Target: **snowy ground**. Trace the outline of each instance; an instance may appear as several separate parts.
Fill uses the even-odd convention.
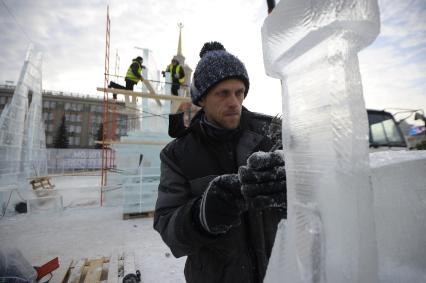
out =
[[[115,255],[119,253],[131,253],[135,255],[136,268],[140,270],[143,282],[185,282],[183,272],[185,258],[176,259],[171,254],[169,249],[162,241],[159,234],[152,227],[152,218],[142,218],[126,220],[122,220],[122,206],[109,206],[99,207],[99,176],[69,177],[56,177],[52,180],[63,199],[63,211],[50,210],[31,214],[8,215],[0,220],[0,244],[19,248],[27,260],[33,265],[40,265],[57,256],[63,265],[67,264],[73,259],[102,257]]]

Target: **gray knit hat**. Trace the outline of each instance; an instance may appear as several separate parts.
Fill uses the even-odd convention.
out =
[[[247,95],[249,88],[249,78],[244,64],[235,56],[227,52],[221,43],[217,42],[209,42],[204,44],[204,45],[200,52],[200,60],[197,65],[194,73],[190,91],[193,104],[200,106],[199,103],[201,100],[208,92],[211,89],[223,80],[232,79],[239,79],[245,84],[245,96]]]

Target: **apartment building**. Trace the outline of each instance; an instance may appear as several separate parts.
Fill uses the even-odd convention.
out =
[[[102,123],[103,107],[103,100],[85,95],[56,91],[43,90],[43,107],[42,111],[45,124],[46,142],[46,147],[54,147],[55,140],[58,134],[58,130],[62,122],[62,119],[65,115],[65,123],[69,139],[69,148],[94,148],[97,138],[97,133],[100,128]],[[125,106],[124,102],[116,102],[116,115],[109,114],[109,130],[111,131],[113,127],[112,123],[113,117],[115,122],[116,137],[127,135],[128,116],[125,110]],[[10,85],[0,85],[0,114],[7,103],[11,100],[15,87]],[[29,102],[31,102],[31,93],[29,96]]]

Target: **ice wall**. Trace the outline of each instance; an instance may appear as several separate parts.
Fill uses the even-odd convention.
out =
[[[426,180],[425,176],[426,170],[426,150],[420,151],[387,151],[370,153],[371,181],[373,187],[375,206],[374,204],[376,224],[378,249],[379,275],[380,282],[389,283],[426,282]]]
[[[44,125],[41,114],[42,108],[42,77],[41,66],[42,62],[41,53],[36,54],[31,46],[30,46],[23,66],[11,101],[3,111],[0,118],[0,186],[11,185],[26,181],[25,178],[29,176],[43,175],[47,175],[47,160],[45,144],[45,136]],[[29,103],[29,95],[31,92],[31,103]]]
[[[283,121],[283,138],[287,175],[288,222],[281,224],[277,236],[279,249],[274,248],[265,282],[377,282],[377,252],[372,193],[369,180],[368,139],[368,125],[362,92],[357,53],[372,42],[379,33],[379,14],[377,0],[318,1],[298,0],[281,0],[265,21],[262,30],[264,61],[267,74],[282,80]]]

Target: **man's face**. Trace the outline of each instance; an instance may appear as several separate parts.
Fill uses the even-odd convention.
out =
[[[235,79],[229,79],[221,82],[208,92],[206,96],[204,96],[200,103],[204,110],[207,120],[211,123],[217,126],[228,129],[234,129],[239,126],[242,108],[242,104],[244,99],[245,87],[242,81]]]

